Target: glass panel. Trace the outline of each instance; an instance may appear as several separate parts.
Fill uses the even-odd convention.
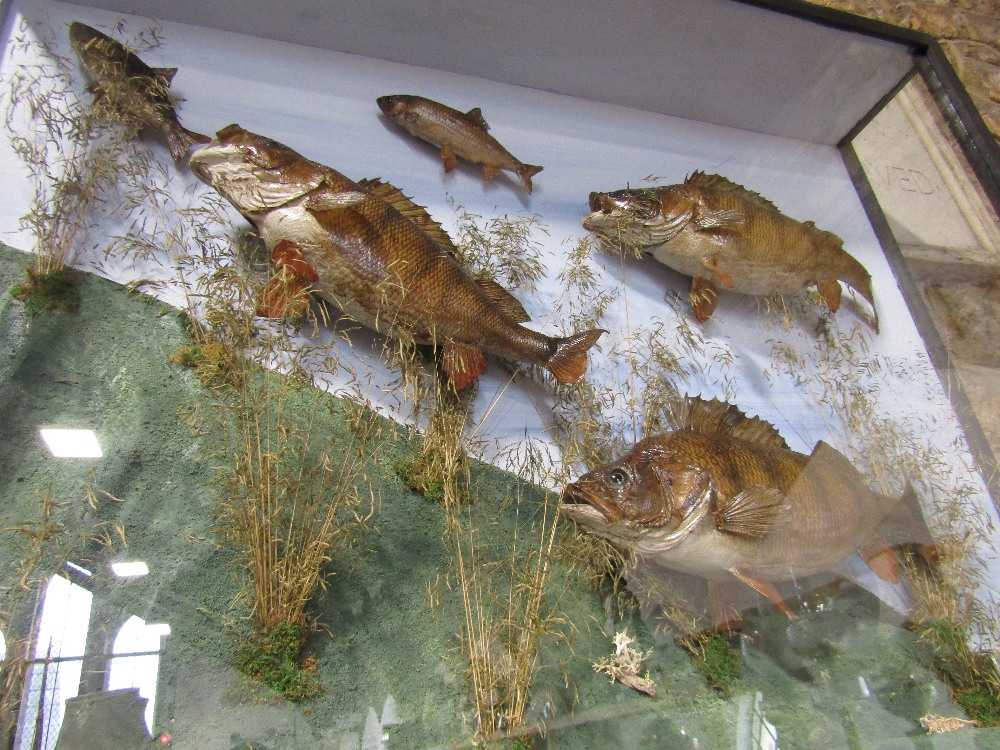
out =
[[[242,747],[319,748],[445,747],[498,738],[511,747],[831,748],[990,745],[999,730],[968,723],[995,694],[996,514],[982,452],[956,383],[991,436],[992,316],[976,307],[992,297],[998,225],[918,82],[911,83],[853,144],[905,259],[888,250],[835,140],[853,124],[850,79],[816,62],[813,95],[763,110],[792,130],[722,126],[589,98],[192,26],[34,0],[16,5],[3,66],[8,129],[0,153],[11,186],[0,197],[0,228],[14,247],[0,249],[0,478],[4,631],[12,644],[49,627],[33,603],[55,570],[87,579],[89,605],[70,658],[77,669],[53,696],[49,646],[2,701],[21,712],[19,745],[53,747],[71,681],[76,737],[169,743],[176,748]],[[417,91],[451,105],[524,160],[499,174],[409,137],[379,97]],[[719,250],[683,263],[672,256],[670,231],[720,249],[750,234],[751,216],[764,216],[754,249],[782,248],[797,262],[735,262]],[[140,76],[89,87],[98,33],[138,50]],[[54,258],[72,266],[63,309],[33,311],[23,298]],[[856,47],[886,48],[882,77],[864,77],[866,103],[887,94],[910,63],[905,46],[866,39]],[[99,450],[55,454],[39,430],[89,430]],[[803,106],[830,131],[797,133],[794,111]],[[448,284],[404,277],[402,272],[443,266]],[[394,206],[399,223],[382,232],[369,207]],[[740,109],[717,96],[709,103],[733,119]],[[913,276],[934,317],[908,291]],[[953,740],[926,739],[927,733],[958,728]],[[131,111],[117,86],[148,105]],[[669,79],[694,86],[704,69]]]

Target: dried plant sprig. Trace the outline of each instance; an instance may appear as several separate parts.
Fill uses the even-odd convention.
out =
[[[118,127],[115,119],[105,108],[93,105],[90,97],[81,94],[83,88],[73,62],[59,55],[50,39],[37,35],[23,19],[12,43],[15,55],[23,55],[29,62],[18,66],[9,80],[4,115],[13,151],[28,171],[35,192],[31,208],[21,219],[21,226],[35,237],[35,255],[34,276],[44,276],[59,271],[70,262],[90,227],[100,220],[98,208],[113,212],[119,207],[114,198],[120,185],[130,180],[140,180],[149,168],[149,152],[133,146],[134,129]]]

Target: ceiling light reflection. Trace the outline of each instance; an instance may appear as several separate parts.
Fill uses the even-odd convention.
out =
[[[142,561],[133,561],[131,562],[118,562],[110,564],[112,571],[118,578],[137,577],[148,575],[149,571],[147,564]]]
[[[104,456],[93,430],[85,429],[65,429],[45,428],[39,430],[41,436],[52,455],[58,457],[98,458]]]

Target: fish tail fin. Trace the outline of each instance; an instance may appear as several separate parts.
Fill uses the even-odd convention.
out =
[[[872,311],[871,323],[875,333],[879,332],[878,314],[873,295],[870,275],[860,262],[845,253],[844,261],[838,279],[846,284],[865,299],[871,307]]]
[[[580,382],[584,375],[587,365],[587,354],[589,350],[606,331],[602,329],[593,329],[564,338],[554,339],[555,351],[545,365],[560,383],[573,384]]]
[[[530,194],[532,191],[532,176],[543,170],[542,166],[527,164],[520,164],[517,169],[517,173],[526,191]]]
[[[168,144],[173,160],[178,164],[184,160],[192,146],[210,142],[211,138],[202,134],[194,132],[180,126],[176,128],[171,128],[167,133]]]

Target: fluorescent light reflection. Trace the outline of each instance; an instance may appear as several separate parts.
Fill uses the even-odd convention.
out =
[[[119,562],[110,564],[112,571],[118,578],[139,577],[148,575],[149,571],[147,564],[142,561],[135,561],[131,562]]]
[[[54,457],[60,457],[99,458],[103,455],[95,433],[91,430],[83,429],[51,429],[47,428],[39,430],[41,437]]]
[[[115,639],[112,648],[113,657],[110,662],[106,689],[110,691],[127,688],[138,688],[140,696],[148,699],[146,706],[144,717],[147,730],[152,733],[158,670],[162,638],[170,634],[169,624],[161,623],[147,625],[143,619],[132,615],[122,626]]]

